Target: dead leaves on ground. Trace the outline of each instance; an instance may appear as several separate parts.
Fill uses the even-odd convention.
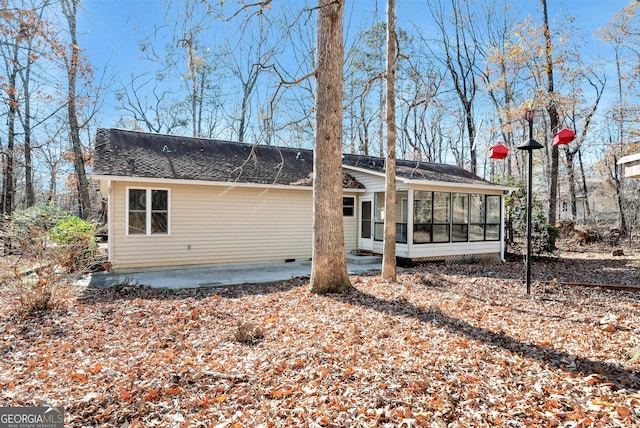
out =
[[[27,319],[4,309],[0,321],[3,334],[0,349],[0,406],[54,404],[66,407],[67,426],[349,427],[372,426],[640,426],[639,365],[626,363],[626,352],[637,344],[639,293],[563,287],[554,283],[535,286],[533,296],[526,296],[521,282],[481,273],[515,266],[499,265],[427,265],[425,269],[406,269],[397,283],[387,283],[376,277],[352,277],[356,290],[345,296],[314,296],[300,279],[281,284],[174,292],[138,287],[125,290],[78,290],[65,296],[65,304],[56,311]],[[235,341],[239,324],[261,330],[261,340]],[[3,289],[0,299],[4,308],[15,304]]]

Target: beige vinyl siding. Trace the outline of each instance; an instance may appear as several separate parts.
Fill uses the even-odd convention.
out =
[[[174,185],[166,186],[170,191],[170,235],[126,236],[126,188],[160,188],[156,185],[145,186],[140,183],[113,182],[111,201],[113,205],[112,260],[114,269],[123,269],[137,267],[149,267],[277,261],[311,258],[312,212],[312,192],[308,189],[267,189],[197,185]]]
[[[359,171],[350,170],[346,170],[349,174],[353,176],[357,181],[364,185],[368,193],[376,192],[380,192],[385,190],[385,177],[371,174],[367,174]]]
[[[345,248],[345,253],[348,253],[353,250],[357,249],[358,218],[359,214],[359,201],[358,194],[345,192],[344,195],[346,197],[354,197],[354,217],[343,217],[344,240]]]
[[[624,166],[625,176],[629,178],[639,178],[640,176],[640,160],[637,160],[623,165]]]

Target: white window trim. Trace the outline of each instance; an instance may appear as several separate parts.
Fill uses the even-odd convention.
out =
[[[161,236],[167,236],[171,235],[171,192],[169,188],[148,187],[138,186],[127,186],[125,197],[126,201],[125,220],[125,236],[132,237]],[[145,228],[146,232],[143,234],[129,234],[129,191],[132,190],[146,190],[146,204],[145,215],[146,223]],[[167,233],[151,233],[151,191],[158,190],[167,191]]]

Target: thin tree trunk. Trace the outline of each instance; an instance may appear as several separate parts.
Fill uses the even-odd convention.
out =
[[[25,98],[24,105],[23,127],[24,133],[24,150],[25,172],[25,179],[26,207],[31,207],[35,205],[35,195],[33,182],[32,161],[31,127],[30,114],[31,114],[30,103],[29,83],[30,75],[31,63],[30,61],[26,64],[24,87]]]
[[[565,153],[567,168],[567,174],[569,183],[569,187],[571,210],[572,220],[577,222],[577,214],[576,191],[576,185],[574,163],[575,152],[566,147],[565,149]]]
[[[70,132],[70,137],[74,158],[74,168],[77,176],[79,216],[84,219],[88,218],[90,211],[90,201],[88,181],[86,173],[83,149],[80,137],[80,125],[78,121],[77,102],[77,76],[80,65],[79,50],[77,38],[76,25],[78,0],[62,0],[62,9],[68,23],[70,36],[70,55],[67,66],[68,90],[68,116]]]
[[[380,94],[379,101],[380,117],[378,129],[379,153],[379,157],[384,157],[384,150],[385,146],[384,141],[384,122],[383,118],[385,117],[385,104],[386,100],[384,94],[384,86],[383,88],[384,83],[382,79],[380,81]]]
[[[319,0],[317,36],[316,103],[316,131],[314,161],[313,200],[313,254],[310,284],[312,293],[342,293],[352,289],[347,271],[344,247],[344,236],[342,210],[342,130],[343,64],[344,49],[343,34],[344,0]]]
[[[549,100],[546,108],[549,116],[551,134],[554,135],[558,130],[560,121],[555,100],[553,68],[553,56],[551,35],[548,23],[547,0],[540,0],[543,11],[543,23],[545,42],[545,51],[547,67],[547,89]],[[548,224],[555,224],[557,215],[557,199],[558,177],[559,151],[557,146],[551,146],[551,153],[550,182],[549,196],[548,219]]]
[[[386,75],[386,113],[387,141],[385,169],[386,179],[385,178],[384,239],[382,277],[387,280],[396,281],[396,159],[395,155],[396,137],[395,106],[395,59],[397,50],[395,32],[395,0],[388,0],[387,5],[387,52]]]
[[[7,119],[7,140],[6,163],[4,173],[4,195],[3,214],[11,216],[14,209],[14,202],[15,190],[14,185],[15,179],[14,175],[15,125],[15,120],[18,109],[18,102],[16,98],[16,91],[10,90],[8,96],[8,101],[9,107]],[[15,88],[17,75],[18,53],[17,44],[14,49],[13,63],[14,67],[11,74],[9,75],[8,84],[8,88]]]
[[[581,173],[582,185],[582,189],[584,197],[585,213],[585,217],[590,220],[591,217],[591,213],[588,196],[588,190],[585,173],[584,171],[584,167],[581,154],[581,150],[579,148],[578,152],[578,156]]]

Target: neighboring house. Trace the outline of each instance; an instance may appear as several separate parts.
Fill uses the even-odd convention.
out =
[[[108,203],[108,257],[115,271],[183,266],[311,259],[312,252],[312,183],[313,151],[300,149],[249,144],[112,129],[98,129],[95,142],[94,179],[100,181],[100,191]],[[397,257],[409,259],[437,259],[475,255],[504,257],[503,226],[504,197],[512,188],[490,183],[456,166],[412,161],[397,160]],[[346,251],[382,253],[385,176],[383,158],[345,154],[343,158],[343,213]]]
[[[632,155],[621,157],[617,163],[622,165],[624,169],[624,176],[628,178],[640,178],[640,154],[636,154]]]

